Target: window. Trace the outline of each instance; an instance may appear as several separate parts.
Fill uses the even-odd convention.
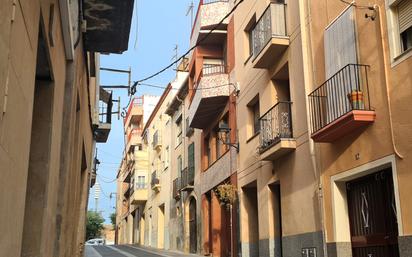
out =
[[[407,56],[401,59],[407,58],[412,53],[412,35],[412,0],[388,0],[387,10],[388,26],[389,39],[391,54],[391,58],[396,62],[400,56]],[[407,52],[411,53],[407,55],[402,54]]]
[[[167,169],[169,165],[169,147],[168,145],[165,149],[164,163],[165,169]]]
[[[195,156],[194,147],[194,143],[191,143],[188,148],[188,169],[189,173],[193,173],[194,175],[195,165]]]
[[[146,177],[144,176],[138,176],[136,185],[136,189],[145,189],[146,187]]]
[[[402,50],[403,52],[408,50],[412,48],[412,27],[410,27],[402,33],[401,34]]]
[[[254,134],[256,134],[260,132],[260,122],[259,117],[260,119],[259,101],[258,101],[254,104],[253,109],[253,130]]]
[[[253,136],[259,133],[260,131],[260,112],[259,95],[257,95],[250,101],[248,105],[249,113],[249,118],[251,126],[251,136]]]
[[[205,138],[204,142],[206,158],[206,165],[207,167],[211,165],[212,161],[212,157],[210,145],[210,136],[206,137],[208,138]]]
[[[228,117],[228,113],[226,113],[222,119],[219,122],[216,128],[215,127],[216,145],[216,157],[219,158],[224,154],[225,154],[229,147],[227,143],[231,142],[230,141],[229,136],[230,138],[230,132],[219,132],[219,128],[229,128]]]
[[[412,0],[402,0],[397,6],[399,29],[401,44],[401,51],[403,52],[411,48],[412,48]]]
[[[246,26],[244,32],[245,32],[246,40],[245,40],[247,44],[246,62],[253,56],[253,29],[255,28],[256,24],[256,15],[253,15],[253,16],[249,22]]]
[[[178,177],[181,177],[182,169],[182,157],[180,154],[177,159],[177,167]]]
[[[182,129],[183,131],[182,124],[182,119],[180,119],[176,121],[177,131],[176,129],[177,133],[176,131],[177,134],[176,139],[176,147],[180,145],[182,142]]]

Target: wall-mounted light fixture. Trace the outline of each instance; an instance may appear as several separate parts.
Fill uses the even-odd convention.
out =
[[[229,145],[227,146],[234,147],[239,153],[239,143],[234,143],[230,142],[230,137],[229,132],[230,134],[231,129],[227,123],[220,123],[218,128],[217,135],[218,140],[219,140],[225,145]]]

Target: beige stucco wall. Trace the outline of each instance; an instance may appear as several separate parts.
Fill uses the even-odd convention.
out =
[[[255,14],[258,20],[268,6],[270,1],[259,1],[247,0],[240,5],[234,14],[235,28],[235,42],[236,66],[231,78],[240,84],[240,93],[237,99],[237,124],[239,131],[239,140],[240,146],[238,170],[238,178],[241,203],[241,242],[248,242],[248,231],[246,209],[248,205],[242,203],[242,187],[257,180],[259,231],[259,239],[273,239],[275,235],[275,226],[267,226],[273,224],[274,214],[271,213],[270,192],[268,185],[279,181],[281,189],[282,213],[282,224],[283,236],[289,236],[321,231],[319,215],[317,188],[317,180],[311,164],[308,131],[306,117],[305,95],[303,77],[303,66],[298,1],[288,1],[287,8],[287,30],[290,37],[290,43],[288,49],[276,62],[270,69],[253,69],[253,58],[248,60],[248,38],[245,30],[248,23]],[[282,92],[276,90],[279,86],[270,79],[282,68],[288,62],[289,73],[290,93],[292,103],[292,120],[293,134],[297,144],[297,150],[273,162],[261,161],[258,150],[259,144],[259,135],[252,137],[252,124],[246,115],[248,111],[247,105],[255,96],[259,94],[260,108],[260,114],[262,115],[280,100],[285,100]]]
[[[0,235],[0,256],[20,256],[30,252],[31,256],[79,256],[84,239],[84,221],[86,209],[89,182],[88,175],[92,168],[93,141],[90,122],[87,87],[88,79],[84,62],[82,44],[76,49],[74,62],[66,60],[57,1],[18,1],[4,0],[0,9],[1,28],[0,51],[2,57],[0,63],[0,154],[0,168],[2,176],[0,184],[1,227],[9,233]],[[33,108],[37,49],[40,18],[40,12],[42,16],[45,40],[51,68],[53,93],[51,100],[50,145],[47,166],[50,174],[42,179],[46,184],[35,184],[30,189],[26,188],[28,176]],[[27,201],[36,201],[37,197],[44,197],[46,206],[26,205],[26,191],[28,196]],[[54,30],[50,32],[48,24],[51,4],[54,3]],[[43,223],[31,222],[30,231],[38,230],[36,234],[29,233],[29,223],[33,217],[42,219]],[[78,95],[80,110],[76,116],[76,95]],[[54,46],[50,46],[49,36],[53,34]],[[32,153],[45,151],[40,148],[36,149],[32,148]],[[42,196],[37,190],[45,192]],[[89,87],[96,87],[93,82]],[[86,163],[86,168],[82,163]]]
[[[410,70],[412,63],[412,58],[408,57],[401,61],[392,60],[388,45],[392,35],[389,34],[386,20],[385,1],[374,1],[379,7],[375,21],[364,18],[365,13],[371,12],[356,8],[356,17],[357,39],[359,58],[359,63],[370,65],[368,73],[371,103],[376,112],[377,117],[375,123],[364,129],[355,132],[341,140],[328,144],[321,144],[317,146],[320,153],[324,191],[325,216],[327,239],[330,243],[336,241],[334,237],[333,203],[331,188],[331,176],[353,169],[360,166],[395,154],[394,145],[404,158],[403,159],[396,157],[396,169],[393,167],[397,177],[400,202],[400,207],[403,231],[399,231],[401,235],[412,235],[412,223],[410,219],[412,212],[412,206],[408,197],[412,192],[410,185],[412,177],[408,171],[412,161],[410,157],[411,150],[412,126],[408,115],[411,111],[410,103],[411,95],[412,77]],[[311,16],[310,22],[311,36],[311,44],[313,67],[313,89],[321,84],[325,79],[323,40],[324,28],[344,10],[345,5],[335,1],[327,1],[322,3],[310,4]],[[394,142],[391,137],[390,113],[392,116],[392,121],[394,136]],[[391,113],[389,112],[387,88],[388,86],[391,106]],[[371,3],[365,1],[356,1],[360,5],[366,5]],[[385,78],[385,65],[387,70],[387,78]]]

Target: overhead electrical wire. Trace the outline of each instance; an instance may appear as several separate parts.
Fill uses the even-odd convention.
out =
[[[121,109],[123,109],[122,113],[122,117],[125,118],[128,109],[133,99],[133,97],[136,92],[136,88],[139,84],[140,85],[157,88],[161,89],[165,89],[167,87],[165,87],[143,83],[143,82],[151,79],[161,74],[166,71],[172,67],[187,56],[192,51],[204,41],[216,30],[221,26],[224,22],[237,8],[244,0],[240,0],[230,11],[230,12],[225,15],[218,24],[217,24],[204,36],[193,46],[182,55],[174,61],[162,69],[142,79],[135,81],[131,87],[130,91],[130,95],[128,104],[124,107]],[[195,91],[200,89],[191,89]]]
[[[212,33],[220,27],[224,22],[237,8],[244,0],[240,0],[231,10],[229,13],[224,16],[221,21],[217,24],[204,36],[193,46],[182,55],[174,61],[162,69],[155,73],[142,79],[136,81],[135,84],[139,85],[141,83],[148,80],[153,78],[159,75],[172,67],[184,58],[193,50],[209,37]]]
[[[360,9],[368,9],[373,10],[373,7],[371,6],[357,5],[355,1],[350,2],[345,0],[339,0],[339,1],[348,5],[350,5]]]

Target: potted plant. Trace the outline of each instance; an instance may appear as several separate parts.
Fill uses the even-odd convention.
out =
[[[352,90],[347,96],[353,110],[363,110],[364,108],[364,96],[362,91],[360,90]]]
[[[228,210],[233,205],[237,198],[237,189],[234,185],[226,183],[226,184],[219,185],[214,191],[221,205],[226,207]]]

